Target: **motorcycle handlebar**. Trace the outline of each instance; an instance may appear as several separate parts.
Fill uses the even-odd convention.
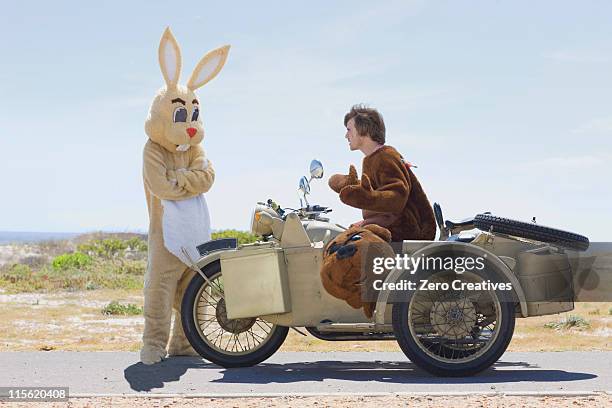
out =
[[[269,207],[273,209],[278,215],[282,217],[286,214],[286,209],[295,212],[302,213],[303,215],[310,216],[319,214],[324,213],[322,214],[328,213],[332,211],[332,209],[328,207],[317,205],[310,205],[306,207],[299,210],[295,210],[290,208],[286,208],[284,209],[280,207],[280,205],[271,199],[268,199],[266,203]]]

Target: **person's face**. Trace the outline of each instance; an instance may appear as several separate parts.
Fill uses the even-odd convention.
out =
[[[355,127],[354,118],[351,118],[347,123],[346,127],[347,131],[345,136],[349,143],[350,150],[352,151],[359,150],[362,145],[364,137],[360,135]]]

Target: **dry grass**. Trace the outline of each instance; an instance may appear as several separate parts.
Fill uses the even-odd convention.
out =
[[[612,350],[612,316],[603,313],[597,314],[593,311],[600,310],[608,310],[612,304],[608,302],[594,303],[578,303],[573,311],[556,315],[518,319],[514,336],[509,348],[510,351],[565,351]],[[589,321],[589,327],[579,327],[557,330],[544,327],[547,323],[556,322],[566,319],[571,315],[578,315]]]
[[[64,350],[79,351],[135,351],[139,349],[143,325],[143,316],[104,315],[102,311],[110,302],[116,301],[122,304],[134,304],[141,307],[143,303],[141,290],[120,290],[105,289],[93,291],[48,293],[44,294],[32,293],[14,294],[0,293],[0,329],[3,334],[0,344],[0,351]],[[572,312],[558,315],[518,319],[510,351],[612,350],[612,317],[607,313],[612,303],[581,303]],[[395,341],[331,342],[317,339],[308,334],[306,338],[292,330],[280,351],[401,351]],[[555,322],[569,314],[584,316],[590,323],[590,327],[556,330],[544,327],[546,323]]]
[[[109,316],[102,313],[103,309],[113,300],[126,304],[133,303],[142,307],[142,297],[139,290],[99,290],[83,292],[66,292],[50,294],[0,294],[0,329],[3,333],[0,351],[49,350],[107,351],[135,351],[139,349],[143,325],[143,316]]]

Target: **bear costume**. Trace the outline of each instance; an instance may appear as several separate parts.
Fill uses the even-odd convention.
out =
[[[338,235],[324,247],[322,267],[320,273],[322,283],[327,292],[337,298],[344,300],[352,307],[357,309],[363,307],[363,311],[366,317],[371,318],[375,308],[376,291],[372,288],[375,280],[384,280],[390,270],[385,270],[380,273],[373,273],[374,258],[392,258],[396,255],[389,243],[391,236],[390,231],[375,224],[370,224],[363,227],[354,226]]]
[[[377,224],[386,228],[391,232],[393,242],[399,242],[405,240],[434,240],[436,232],[436,223],[432,207],[424,191],[409,165],[392,146],[383,145],[363,159],[362,181],[358,181],[356,169],[351,165],[348,175],[337,174],[330,177],[328,184],[335,192],[339,193],[341,201],[350,206],[362,209],[363,220],[359,225]]]
[[[194,274],[186,265],[197,257],[196,246],[210,239],[210,221],[204,195],[213,185],[215,173],[200,144],[204,136],[199,102],[194,92],[217,75],[226,61],[229,46],[221,47],[206,54],[195,68],[186,86],[178,85],[181,68],[181,55],[179,46],[168,27],[162,36],[158,53],[160,67],[166,84],[155,96],[145,126],[145,131],[149,139],[144,147],[143,160],[143,179],[149,217],[148,250],[148,260],[144,288],[144,324],[143,344],[140,354],[141,363],[154,365],[168,355],[197,355],[188,342],[183,331],[180,315],[180,306],[183,293]],[[176,311],[170,344],[168,344],[173,306]],[[183,247],[190,254],[187,258],[182,252]]]

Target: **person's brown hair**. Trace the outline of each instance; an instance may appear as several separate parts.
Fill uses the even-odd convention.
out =
[[[354,105],[344,118],[344,125],[346,126],[349,121],[354,118],[355,127],[358,133],[362,136],[369,136],[372,140],[381,144],[385,144],[385,124],[382,115],[375,109],[367,107],[363,105]]]

